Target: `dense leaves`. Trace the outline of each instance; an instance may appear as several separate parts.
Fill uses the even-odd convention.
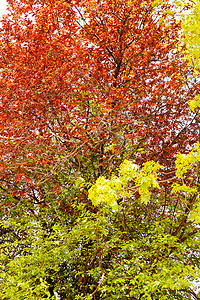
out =
[[[9,0],[9,13],[1,19],[0,32],[0,186],[1,194],[0,213],[1,217],[0,230],[1,249],[0,296],[3,300],[14,299],[195,299],[196,295],[194,281],[199,275],[199,144],[192,150],[199,138],[198,94],[199,90],[197,71],[193,76],[193,67],[188,57],[177,9],[166,1],[113,1]]]
[[[1,42],[1,153],[3,158],[2,167],[10,174],[15,167],[15,175],[19,169],[30,177],[33,171],[39,176],[41,169],[53,160],[59,164],[56,154],[60,152],[67,157],[75,157],[77,164],[83,163],[79,152],[89,157],[96,170],[95,179],[110,168],[115,161],[120,162],[123,156],[132,156],[138,148],[144,148],[143,157],[159,160],[171,166],[171,158],[178,150],[183,149],[195,141],[196,130],[194,115],[190,114],[187,103],[196,93],[189,68],[183,61],[180,43],[180,26],[175,20],[175,16],[167,14],[170,7],[166,2],[156,6],[153,1],[138,2],[122,1],[114,2],[86,1],[69,2],[55,1],[11,1],[10,15],[2,19]],[[113,158],[103,148],[113,144]],[[31,164],[26,162],[31,159]]]

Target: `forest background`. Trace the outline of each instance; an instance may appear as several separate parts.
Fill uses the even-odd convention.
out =
[[[0,31],[0,192],[1,196],[0,209],[0,299],[165,299],[198,299],[200,249],[199,228],[200,219],[199,188],[200,147],[199,108],[200,2],[144,1],[121,1],[9,0],[8,14],[2,17]]]

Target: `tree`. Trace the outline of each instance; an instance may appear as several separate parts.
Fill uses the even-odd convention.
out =
[[[23,170],[28,158],[43,157],[36,159],[34,170],[40,173],[49,160],[58,161],[57,152],[76,159],[77,166],[82,163],[79,153],[86,153],[91,159],[92,168],[96,170],[91,180],[96,180],[98,176],[126,157],[134,155],[137,149],[144,148],[143,161],[148,158],[166,162],[166,156],[170,157],[167,165],[171,165],[173,155],[196,141],[197,129],[194,123],[194,116],[190,114],[187,102],[195,96],[196,88],[191,79],[191,71],[182,60],[184,54],[176,47],[181,42],[179,37],[180,26],[169,12],[170,6],[166,1],[156,5],[155,1],[139,2],[110,2],[80,1],[71,3],[56,1],[47,2],[10,1],[10,15],[2,19],[1,38],[1,154],[4,158],[2,167],[7,170],[9,178],[17,173],[25,173],[31,178],[31,171]],[[109,151],[105,152],[104,148],[113,144],[113,155],[112,159]]]
[[[194,221],[186,222],[198,201],[198,166],[195,172],[186,165],[188,176],[184,177],[185,191],[182,183],[174,187],[175,194],[171,195],[175,162],[178,151],[188,153],[198,138],[198,113],[189,111],[188,103],[198,92],[198,83],[193,74],[193,68],[186,63],[180,24],[176,19],[173,6],[166,1],[48,1],[14,0],[9,2],[10,13],[2,19],[0,47],[1,81],[0,139],[1,147],[1,208],[2,276],[0,287],[2,299],[40,299],[54,297],[56,292],[59,299],[159,299],[187,299],[195,297],[191,282],[198,276],[199,240],[196,214]],[[121,197],[113,196],[118,203],[114,207],[105,204],[95,207],[90,194],[97,179],[104,178],[104,183],[119,185],[118,167],[125,160],[135,160],[136,172],[148,172],[143,178],[143,183],[138,180],[135,187],[133,179],[127,178],[126,186],[121,186]],[[157,176],[157,170],[151,174],[154,163],[146,163],[142,171],[142,164],[153,159],[165,167]],[[151,195],[147,189],[153,184],[154,191]],[[128,188],[133,189],[133,195],[126,194]],[[125,177],[130,175],[125,163]],[[190,163],[199,164],[198,159]],[[192,193],[189,189],[190,185],[194,188]],[[162,189],[158,190],[158,181]]]
[[[195,1],[197,2],[190,2],[190,9],[189,14],[184,14],[184,12],[182,13],[183,23],[182,25],[184,34],[185,34],[185,42],[187,45],[187,57],[189,60],[197,70],[196,70],[198,73],[199,65],[199,35],[200,35],[198,23],[199,21],[200,8],[200,4],[199,1]]]
[[[28,214],[22,218],[20,209],[15,216],[11,217],[12,213],[7,213],[7,218],[2,224],[3,239],[2,249],[4,254],[1,258],[3,265],[1,285],[3,299],[26,298],[32,299],[54,297],[54,291],[58,294],[60,299],[124,299],[128,298],[133,299],[198,299],[192,287],[192,283],[199,275],[199,206],[198,202],[199,188],[198,177],[191,187],[181,183],[187,182],[188,170],[198,171],[200,149],[199,144],[192,152],[186,155],[178,155],[176,171],[177,181],[173,188],[173,193],[166,196],[159,189],[159,165],[152,162],[147,162],[141,171],[137,165],[127,161],[122,164],[119,171],[120,176],[105,180],[99,180],[89,191],[89,197],[98,208],[97,212],[93,210],[91,205],[88,210],[88,204],[81,201],[64,213],[57,202],[51,201],[51,207],[41,209],[39,213]],[[146,201],[145,195],[149,195],[151,186],[155,187],[150,198]],[[138,189],[138,180],[141,198],[134,196]],[[61,200],[65,195],[60,193],[56,200]],[[118,205],[113,204],[117,199]]]

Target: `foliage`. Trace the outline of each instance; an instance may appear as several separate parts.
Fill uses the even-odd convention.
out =
[[[114,176],[109,180],[102,177],[98,178],[95,185],[90,188],[88,196],[94,205],[97,205],[105,202],[112,206],[115,210],[117,207],[117,199],[119,198],[130,197],[136,190],[138,187],[138,191],[141,197],[141,201],[146,204],[150,201],[150,192],[149,190],[151,186],[155,188],[159,188],[159,185],[156,179],[157,177],[156,170],[161,167],[159,164],[152,161],[145,163],[141,171],[138,166],[130,161],[125,160],[120,167],[119,174],[120,172],[120,176]],[[136,187],[129,187],[129,182],[134,180]]]
[[[181,32],[181,24],[178,20],[175,5],[167,1],[91,0],[86,1],[36,0],[8,0],[9,13],[1,19],[0,34],[0,171],[0,298],[4,300],[20,299],[91,299],[196,299],[194,283],[199,277],[199,209],[199,129],[198,98],[199,84],[192,65],[185,59],[188,55]],[[189,24],[186,17],[186,32],[190,32]],[[183,9],[192,9],[187,4]]]
[[[115,178],[100,180],[102,191],[108,184],[118,193],[118,206],[113,208],[113,203],[103,199],[97,210],[82,201],[73,203],[71,207],[63,211],[60,205],[62,197],[62,192],[54,199],[49,199],[49,206],[41,208],[38,213],[27,207],[26,218],[24,214],[24,204],[19,202],[17,211],[7,210],[1,223],[1,261],[2,265],[1,280],[1,298],[6,299],[43,299],[47,298],[55,299],[57,294],[59,299],[125,299],[129,297],[133,299],[187,299],[193,295],[192,284],[199,276],[199,216],[195,214],[199,199],[197,191],[191,195],[186,191],[183,185],[171,195],[164,195],[163,191],[158,192],[157,186],[152,190],[149,202],[145,204],[142,198],[133,193],[139,186],[135,187],[133,179],[141,173],[138,167],[129,161],[125,161],[119,170],[119,177],[126,182],[119,185]],[[188,155],[188,160],[181,154],[177,159],[177,179],[187,180],[188,166],[194,165],[199,162],[199,155]],[[152,163],[143,167],[146,177],[152,180],[152,172],[157,179],[160,166]],[[97,201],[99,201],[99,197],[96,193]]]
[[[200,40],[200,28],[199,24],[200,16],[200,1],[198,0],[194,2],[190,1],[190,9],[189,13],[183,14],[182,13],[183,23],[182,27],[185,35],[185,42],[187,46],[188,50],[187,57],[191,63],[195,66],[197,74],[198,76],[198,72],[200,65],[200,56],[199,52]]]

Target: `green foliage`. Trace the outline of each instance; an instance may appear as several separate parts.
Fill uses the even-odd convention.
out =
[[[185,6],[187,7],[187,10],[183,10],[181,17],[182,17],[182,26],[183,32],[185,36],[185,40],[184,41],[187,47],[187,55],[186,57],[189,61],[195,68],[198,76],[198,70],[200,66],[200,53],[199,49],[200,45],[200,1],[198,0],[196,1],[186,1],[178,2],[177,1],[178,7]],[[188,6],[190,6],[190,8],[188,11]]]
[[[191,111],[193,111],[197,108],[200,108],[200,95],[197,95],[193,98],[195,99],[192,99],[189,103],[189,104]]]
[[[198,203],[197,202],[190,214],[189,219],[190,220],[197,224],[200,224],[200,204]]]
[[[64,172],[58,172],[58,179],[60,183],[59,193],[53,194],[48,192],[50,188],[48,182],[42,184],[46,203],[40,209],[21,202],[13,209],[0,212],[3,217],[0,224],[1,236],[1,250],[0,263],[1,267],[0,294],[2,299],[78,299],[82,300],[97,299],[126,299],[130,297],[134,299],[188,299],[193,283],[200,275],[199,263],[200,249],[199,231],[195,224],[199,224],[199,209],[198,184],[191,186],[187,182],[188,171],[192,170],[198,174],[199,150],[199,144],[187,155],[178,154],[176,164],[176,180],[171,191],[164,193],[161,188],[162,182],[161,178],[162,170],[161,165],[150,160],[141,167],[132,161],[126,160],[121,164],[117,172],[108,179],[102,176],[98,178],[96,182],[89,190],[89,196],[91,203],[83,197],[88,184],[81,176],[68,174],[66,168],[59,166]],[[186,215],[190,225],[181,227]],[[14,204],[15,200],[10,194],[9,198]],[[195,198],[193,207],[190,201]]]
[[[132,162],[127,160],[125,160],[121,165],[119,169],[119,176],[112,176],[111,179],[107,179],[103,176],[98,178],[95,185],[90,188],[88,196],[94,205],[97,205],[102,203],[106,203],[113,207],[114,210],[117,209],[117,199],[129,197],[138,189],[138,191],[141,197],[141,202],[147,204],[150,200],[151,193],[150,190],[151,187],[160,189],[157,179],[157,170],[161,168],[159,164],[152,161],[146,162],[141,170],[139,166]]]
[[[179,153],[177,156],[176,165],[176,176],[179,178],[183,178],[183,177],[188,170],[195,167],[195,165],[197,169],[198,165],[199,161],[200,163],[200,145],[198,142],[197,144],[193,149],[192,151],[187,154],[183,154]]]
[[[181,243],[177,237],[170,233],[173,223],[169,216],[153,218],[154,210],[152,205],[147,205],[148,217],[144,218],[146,209],[142,203],[137,202],[128,206],[124,202],[119,212],[114,212],[107,207],[103,207],[96,213],[89,212],[82,204],[76,207],[76,219],[72,226],[69,221],[72,216],[55,216],[60,218],[47,226],[50,230],[44,227],[44,223],[28,218],[19,218],[15,221],[10,219],[1,223],[4,228],[11,229],[17,234],[22,231],[26,233],[26,237],[13,243],[9,232],[0,250],[4,253],[1,257],[2,268],[0,285],[1,289],[1,298],[6,299],[56,299],[55,296],[50,297],[49,287],[53,286],[55,292],[60,295],[59,299],[93,299],[92,294],[98,286],[98,290],[95,294],[96,299],[125,299],[130,296],[136,299],[149,299],[153,297],[160,299],[176,299],[174,295],[180,294],[181,299],[189,299],[180,291],[190,288],[193,280],[199,276],[199,271],[192,261],[190,255],[185,255],[185,252],[195,251],[198,258],[199,246],[199,241],[191,239]]]

